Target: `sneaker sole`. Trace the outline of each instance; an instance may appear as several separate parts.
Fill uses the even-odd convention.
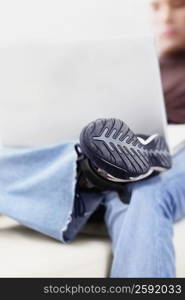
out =
[[[162,171],[170,168],[171,166],[169,153],[166,144],[161,141],[159,136],[157,143],[156,149],[150,149],[148,144],[143,144],[140,140],[123,121],[116,119],[99,119],[87,125],[82,131],[80,137],[80,145],[83,153],[88,157],[92,164],[94,164],[97,169],[104,170],[109,176],[109,180],[118,181],[118,177],[122,181],[129,181],[138,180],[147,177],[154,171]],[[159,164],[155,164],[156,156]]]

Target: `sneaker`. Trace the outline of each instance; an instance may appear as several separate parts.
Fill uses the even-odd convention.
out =
[[[119,196],[121,201],[128,204],[130,201],[130,193],[127,189],[127,185],[126,185],[121,182],[115,182],[108,180],[104,177],[102,177],[94,166],[84,153],[83,153],[81,149],[80,144],[75,144],[75,150],[77,154],[77,172],[76,177],[75,206],[75,212],[76,210],[75,216],[83,216],[86,209],[84,201],[80,195],[82,192],[95,193],[105,193],[108,191],[116,191]]]
[[[134,134],[130,128],[122,121],[118,119],[98,119],[86,125],[83,129],[80,136],[80,145],[82,153],[88,158],[91,164],[92,168],[94,168],[99,175],[114,182],[127,182],[140,180],[146,178],[154,172],[161,172],[170,169],[172,164],[170,152],[164,138],[157,134],[150,136]]]

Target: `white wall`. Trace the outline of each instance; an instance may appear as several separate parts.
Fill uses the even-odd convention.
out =
[[[105,36],[125,34],[145,34],[149,33],[147,10],[147,4],[148,0],[30,0],[0,0],[0,41],[5,40],[9,40],[23,38],[31,38],[31,37],[40,39],[47,38],[56,40],[57,39],[67,39],[90,38],[104,35]]]

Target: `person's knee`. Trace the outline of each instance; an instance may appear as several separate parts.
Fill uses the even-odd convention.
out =
[[[153,184],[149,184],[144,187],[143,188],[142,195],[143,195],[142,199],[143,205],[148,206],[151,208],[155,209],[158,213],[160,213],[165,217],[169,219],[175,220],[175,217],[177,213],[177,206],[179,197],[178,188],[178,183],[172,179],[167,180],[169,181],[165,181],[161,180],[157,181]]]
[[[177,176],[170,179],[164,184],[162,185],[160,190],[159,205],[163,211],[166,217],[170,217],[171,216],[174,222],[180,219],[184,216],[185,216],[185,188],[183,183],[184,181],[182,177],[184,174],[181,176]]]
[[[148,213],[155,211],[159,214],[161,212],[164,216],[169,217],[171,217],[173,213],[174,207],[173,199],[168,188],[167,188],[162,181],[156,181],[154,182],[150,181],[146,181],[139,185],[136,185],[132,191],[131,201],[132,205],[139,209],[137,210],[143,209],[146,213],[150,214]]]

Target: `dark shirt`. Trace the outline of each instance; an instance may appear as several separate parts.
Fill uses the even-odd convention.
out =
[[[164,56],[160,58],[160,62],[161,76],[166,107],[168,120],[169,123],[185,123],[185,50],[184,52],[178,53],[172,56]]]

